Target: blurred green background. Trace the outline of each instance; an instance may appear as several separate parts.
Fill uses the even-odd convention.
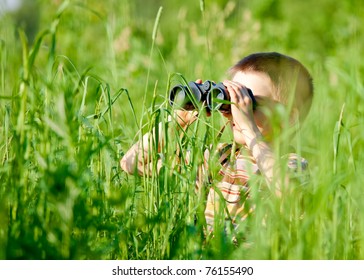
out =
[[[363,82],[364,64],[361,59],[363,52],[364,4],[358,0],[337,1],[241,0],[180,1],[174,0],[112,0],[106,1],[18,0],[14,8],[8,0],[1,0],[0,8],[0,160],[0,259],[162,259],[176,258],[189,259],[203,258],[304,259],[351,259],[364,258],[364,218],[360,210],[363,206],[363,134],[364,96]],[[166,226],[158,209],[155,216],[136,210],[136,196],[150,195],[143,192],[146,183],[121,173],[118,161],[135,140],[141,124],[147,123],[151,116],[147,113],[151,103],[164,104],[170,75],[180,72],[188,81],[199,78],[219,81],[227,77],[227,69],[247,54],[262,51],[277,51],[297,58],[308,68],[314,78],[315,94],[313,106],[299,139],[304,156],[309,160],[313,180],[306,195],[307,217],[292,230],[288,215],[273,235],[269,230],[259,236],[259,227],[253,231],[256,247],[242,250],[230,247],[221,253],[222,244],[205,248],[201,237],[197,238],[190,221],[184,221],[164,236]]]

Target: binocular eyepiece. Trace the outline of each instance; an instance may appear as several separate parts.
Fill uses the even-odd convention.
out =
[[[194,110],[198,105],[196,104],[200,103],[205,104],[208,111],[217,110],[224,113],[229,113],[231,110],[230,102],[230,97],[228,92],[222,82],[216,84],[208,80],[201,84],[190,81],[187,86],[179,84],[175,86],[171,89],[169,97],[169,101],[171,106],[176,106],[179,108],[187,110]],[[251,90],[249,88],[248,91],[253,103],[253,110],[256,106],[256,101]]]

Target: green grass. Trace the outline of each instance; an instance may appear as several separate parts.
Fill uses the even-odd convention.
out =
[[[176,1],[95,1],[38,1],[38,35],[34,38],[19,27],[11,15],[2,15],[0,22],[0,259],[364,259],[363,173],[364,117],[363,63],[361,59],[363,7],[355,1],[334,2],[328,1],[250,1]],[[310,181],[303,186],[296,183],[280,200],[254,190],[252,196],[257,209],[244,225],[243,242],[236,246],[231,241],[233,233],[223,233],[222,226],[218,227],[214,238],[204,238],[204,198],[195,194],[195,182],[204,147],[217,144],[216,137],[222,121],[218,114],[211,118],[201,117],[182,138],[167,120],[171,112],[166,100],[169,84],[180,80],[179,72],[187,81],[199,78],[219,81],[226,77],[226,70],[243,56],[256,51],[278,51],[295,57],[306,65],[314,78],[315,96],[311,111],[299,134],[289,141],[309,162]],[[119,167],[119,160],[132,144],[159,122],[165,124],[161,131],[170,142],[164,148],[164,166],[158,176],[155,166],[150,177],[127,176]],[[193,159],[189,165],[182,163],[175,165],[175,146],[191,150]],[[159,156],[154,142],[152,157],[155,161]],[[224,132],[223,139],[229,141],[232,136]],[[259,186],[262,180],[255,178],[254,185]],[[288,140],[283,137],[279,141],[287,144]]]

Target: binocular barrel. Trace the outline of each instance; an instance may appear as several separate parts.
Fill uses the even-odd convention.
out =
[[[217,110],[224,112],[230,112],[230,97],[223,83],[216,84],[208,80],[201,84],[196,83],[192,81],[188,83],[188,86],[186,86],[179,84],[173,87],[170,92],[169,98],[169,102],[171,106],[175,106],[182,109],[189,110],[193,110],[198,107],[198,104],[205,104],[208,111]],[[253,110],[256,106],[256,101],[250,89],[248,89],[249,94],[252,99],[253,103]]]

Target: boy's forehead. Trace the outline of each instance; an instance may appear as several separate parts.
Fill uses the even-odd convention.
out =
[[[274,86],[270,78],[266,73],[254,71],[237,71],[231,80],[238,82],[251,89],[254,95],[258,95],[262,96],[273,97],[274,95]]]

